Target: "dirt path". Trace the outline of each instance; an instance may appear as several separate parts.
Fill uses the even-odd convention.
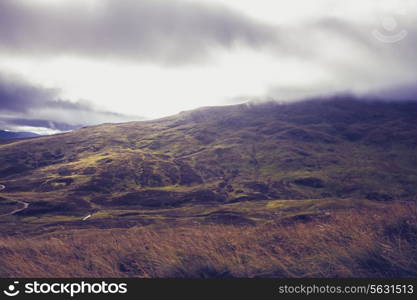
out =
[[[23,205],[23,207],[16,209],[9,213],[0,215],[0,217],[3,217],[13,215],[24,210],[28,208],[30,204],[26,202],[18,200],[15,200],[15,202],[16,202]],[[0,191],[4,190],[6,187],[4,185],[0,185]]]
[[[16,202],[23,205],[24,206],[18,209],[16,209],[9,213],[0,215],[0,217],[3,217],[13,215],[24,210],[28,208],[30,204],[29,203],[17,200],[14,201]]]

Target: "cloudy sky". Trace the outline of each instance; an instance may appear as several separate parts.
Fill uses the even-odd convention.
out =
[[[156,118],[203,106],[222,105],[262,100],[293,101],[303,98],[337,93],[376,94],[389,95],[393,98],[412,97],[417,79],[417,0],[141,0],[0,0],[0,129],[15,130],[28,130],[44,133],[51,133],[68,130],[84,125]]]

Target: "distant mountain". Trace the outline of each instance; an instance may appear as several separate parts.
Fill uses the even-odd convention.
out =
[[[158,120],[94,126],[67,133],[5,145],[0,148],[0,180],[10,191],[39,193],[35,198],[43,199],[42,193],[48,192],[49,201],[58,201],[66,212],[83,209],[87,211],[92,207],[179,207],[196,203],[233,203],[273,199],[321,199],[331,197],[341,198],[352,197],[377,201],[414,198],[417,193],[417,126],[417,103],[391,103],[341,98],[330,100],[314,100],[289,104],[271,103],[202,108]]]
[[[40,135],[30,132],[16,132],[0,130],[0,140],[7,140],[16,139],[27,138],[36,137],[40,136]]]

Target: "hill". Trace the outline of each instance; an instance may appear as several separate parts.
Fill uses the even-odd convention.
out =
[[[118,124],[106,124],[57,135],[22,141],[0,146],[0,181],[7,186],[7,192],[27,192],[66,195],[66,205],[74,202],[88,206],[106,206],[175,207],[191,202],[235,203],[245,201],[276,199],[312,199],[334,197],[357,197],[380,201],[396,199],[414,199],[416,194],[417,158],[414,150],[417,145],[417,131],[415,126],[417,103],[390,103],[357,101],[350,99],[336,99],[278,105],[273,103],[204,108],[153,121]]]
[[[39,137],[39,135],[31,132],[16,132],[0,130],[0,140],[6,140],[17,139],[26,138]]]
[[[56,135],[15,141],[0,144],[0,234],[0,244],[6,247],[0,259],[4,267],[0,272],[1,276],[105,276],[173,277],[270,276],[415,276],[416,230],[415,209],[417,186],[417,131],[416,127],[417,103],[410,102],[392,103],[340,97],[288,104],[266,103],[202,108],[157,120],[119,124],[105,124]],[[62,257],[72,257],[71,268],[56,268]],[[16,265],[15,261],[32,261],[31,265]]]

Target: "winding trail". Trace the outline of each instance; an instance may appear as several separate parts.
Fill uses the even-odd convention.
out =
[[[13,215],[26,209],[29,207],[30,203],[28,203],[23,201],[17,200],[13,200],[16,202],[23,205],[23,207],[16,209],[9,213],[0,215],[0,217],[3,217]],[[6,187],[4,185],[0,185],[0,191],[4,190]]]

